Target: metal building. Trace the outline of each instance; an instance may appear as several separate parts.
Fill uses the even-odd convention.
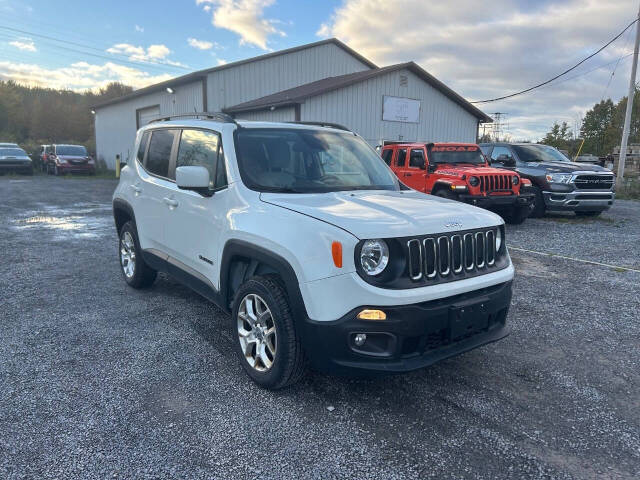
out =
[[[389,141],[475,141],[480,123],[492,121],[489,117],[413,62],[380,68],[336,39],[329,39],[196,72],[135,91],[130,94],[94,106],[97,156],[113,169],[116,155],[127,159],[132,150],[137,128],[157,117],[201,111],[224,111],[240,119],[284,121],[321,121],[344,124],[361,135],[373,146]]]

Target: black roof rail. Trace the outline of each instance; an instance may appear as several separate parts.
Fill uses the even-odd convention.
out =
[[[345,126],[336,123],[316,121],[292,121],[287,123],[306,125],[310,125],[317,126],[334,128],[350,132],[353,132]]]
[[[180,118],[202,118],[206,119],[215,120],[226,123],[232,123],[238,126],[240,126],[233,117],[225,113],[219,112],[195,112],[191,113],[188,113],[166,116],[159,117],[152,120],[149,123],[168,121]]]

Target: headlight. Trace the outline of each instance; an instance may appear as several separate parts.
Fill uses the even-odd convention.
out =
[[[514,175],[512,178],[512,184],[514,185],[518,185],[520,180],[519,177],[520,176]]]
[[[469,182],[470,186],[475,187],[479,185],[479,178],[475,176],[473,176],[469,178]]]
[[[553,183],[567,184],[571,182],[572,174],[558,173],[554,173],[552,174],[548,174],[547,173],[546,178],[548,182]]]
[[[360,260],[363,271],[370,276],[374,276],[382,273],[388,264],[389,258],[389,250],[385,241],[380,239],[374,239],[365,241],[360,252]]]
[[[502,229],[499,227],[497,228],[495,239],[495,251],[497,252],[499,251],[502,244]]]

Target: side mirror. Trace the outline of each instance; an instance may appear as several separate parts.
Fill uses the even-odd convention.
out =
[[[209,172],[204,166],[182,166],[176,168],[176,185],[181,189],[195,191],[203,195],[210,195],[211,193],[209,189],[210,185],[210,177]]]
[[[434,163],[430,163],[427,169],[428,173],[434,173],[436,171],[437,167],[438,166]]]

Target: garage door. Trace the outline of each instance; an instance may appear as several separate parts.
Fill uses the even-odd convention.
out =
[[[137,111],[138,118],[137,119],[137,124],[138,128],[148,124],[152,120],[158,118],[160,115],[160,109],[159,104],[155,106],[148,107],[139,109]]]

